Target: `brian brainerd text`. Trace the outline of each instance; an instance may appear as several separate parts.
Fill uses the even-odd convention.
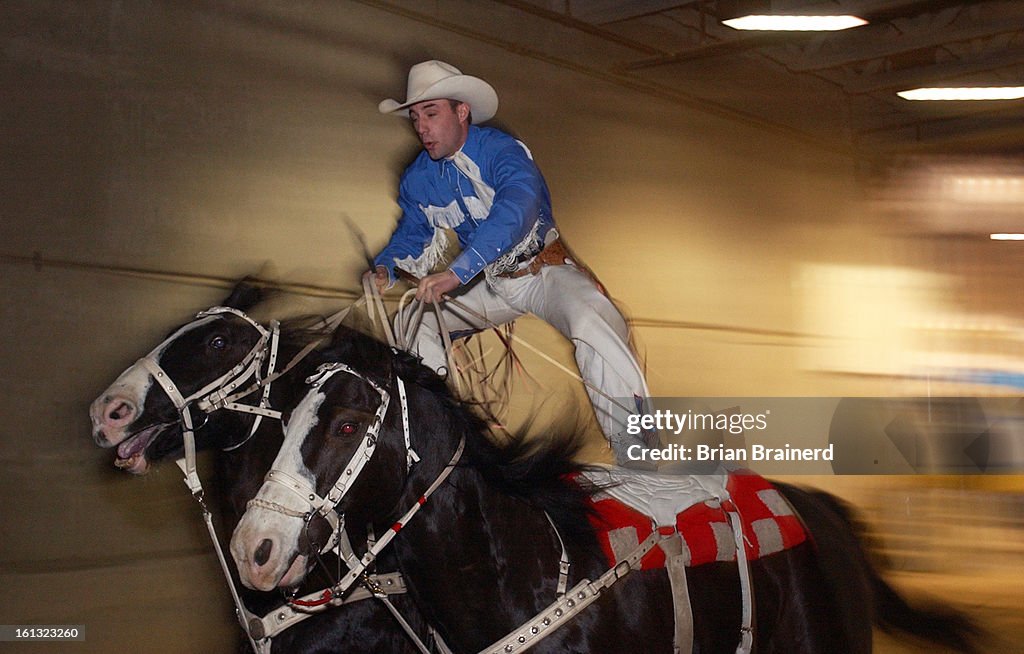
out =
[[[691,447],[673,444],[660,448],[649,448],[639,445],[631,445],[627,450],[627,457],[634,461],[816,461],[832,461],[834,456],[833,443],[823,448],[796,448],[787,443],[783,447],[777,448],[756,444],[745,447],[728,447],[721,445],[710,445],[702,444]]]

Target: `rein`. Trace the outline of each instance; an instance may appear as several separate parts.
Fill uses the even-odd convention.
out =
[[[627,406],[546,353],[517,335],[510,335],[507,340],[499,336],[507,348],[511,349],[513,340],[522,345],[570,377],[583,384],[588,390],[601,396],[628,414],[635,413],[636,409]],[[398,346],[408,349],[421,322],[424,302],[418,302],[419,306],[414,309],[411,316],[405,317],[402,310],[405,306],[400,306],[398,323],[404,325],[404,339]],[[455,374],[455,365],[452,357],[453,349],[449,331],[446,326],[440,304],[434,301],[433,305],[439,324],[442,338],[447,355],[450,375],[454,380],[457,390],[462,391],[459,375]],[[500,326],[480,313],[472,309],[447,293],[442,296],[444,301],[470,316],[489,329],[500,330]],[[420,279],[404,270],[395,268],[396,275],[415,285],[419,285]],[[406,302],[403,296],[402,305]]]

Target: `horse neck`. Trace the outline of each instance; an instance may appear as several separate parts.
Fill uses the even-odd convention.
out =
[[[218,456],[218,476],[221,495],[221,508],[226,518],[233,526],[240,519],[248,500],[255,496],[278,452],[283,441],[283,430],[280,420],[268,417],[263,418],[257,431],[249,437],[256,416],[222,409],[224,425],[221,438],[224,443],[242,443],[238,447],[220,452]],[[319,363],[315,352],[306,357],[287,373],[272,382],[269,400],[269,408],[280,411],[291,406],[305,390],[305,379]],[[279,371],[302,349],[303,345],[284,341],[278,352]],[[241,400],[249,404],[259,400],[261,391],[257,391]]]
[[[393,543],[403,571],[408,575],[415,599],[429,614],[428,619],[445,626],[455,646],[474,651],[531,617],[554,599],[560,551],[557,540],[543,512],[494,488],[479,471],[470,466],[458,466],[427,502],[424,513],[415,517]],[[417,488],[431,480],[418,479]],[[487,631],[481,631],[481,625],[488,625]]]
[[[221,509],[227,522],[233,527],[240,519],[246,508],[246,503],[255,496],[280,447],[283,438],[279,421],[265,418],[254,435],[238,448],[220,452],[217,458],[217,474]],[[246,426],[245,430],[241,437],[247,436],[250,427]]]

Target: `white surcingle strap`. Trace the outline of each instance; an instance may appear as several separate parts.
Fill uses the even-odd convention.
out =
[[[666,571],[669,579],[674,611],[674,654],[691,654],[693,647],[693,623],[692,610],[686,577],[686,561],[689,553],[684,553],[682,535],[677,536],[660,542],[660,547],[666,556]]]
[[[736,654],[750,654],[753,648],[753,599],[749,559],[746,553],[746,539],[743,532],[742,520],[737,508],[730,498],[722,501],[722,508],[728,517],[733,533],[736,545],[736,554],[742,598],[741,640],[736,649]]]

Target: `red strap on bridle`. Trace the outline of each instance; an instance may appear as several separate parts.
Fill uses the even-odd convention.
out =
[[[292,599],[288,600],[289,604],[306,607],[316,607],[324,605],[334,599],[333,592],[329,589],[325,589],[320,598],[316,600],[308,600]]]

